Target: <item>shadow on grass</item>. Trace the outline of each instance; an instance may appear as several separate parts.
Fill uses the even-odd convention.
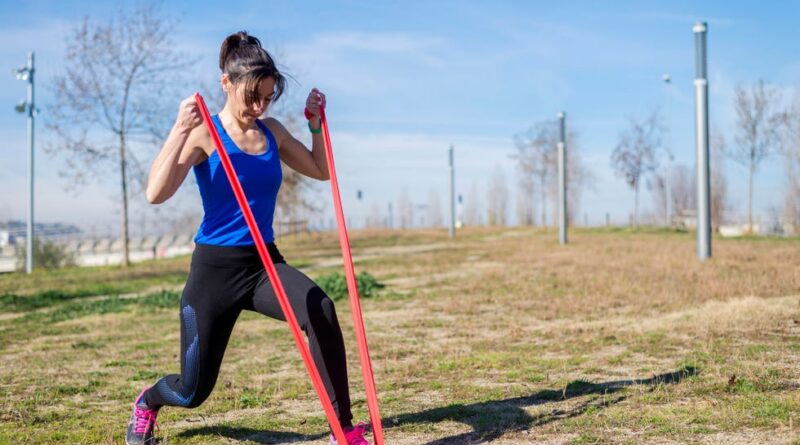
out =
[[[617,393],[630,386],[655,387],[659,385],[676,384],[685,378],[698,374],[696,367],[686,367],[677,371],[658,375],[647,379],[626,380],[596,383],[579,380],[571,382],[564,388],[559,390],[546,389],[528,396],[468,404],[455,404],[414,413],[401,414],[384,420],[383,424],[386,429],[412,424],[428,424],[446,421],[453,421],[469,425],[473,431],[428,442],[423,445],[460,445],[481,443],[496,439],[509,432],[525,431],[537,426],[545,425],[555,421],[576,417],[590,410],[602,409],[625,400],[627,396]],[[323,440],[328,434],[306,435],[295,433],[264,431],[246,427],[208,426],[182,431],[177,437],[212,436],[221,436],[233,439],[250,441],[260,444],[274,444]],[[566,400],[587,395],[598,395],[569,409],[557,409],[534,416],[529,415],[524,408],[547,403]]]
[[[246,427],[233,427],[220,425],[218,426],[207,426],[186,430],[178,434],[177,437],[188,438],[199,436],[216,437],[220,436],[232,439],[253,442],[259,444],[280,444],[304,441],[317,441],[322,444],[328,437],[328,433],[320,434],[303,434],[288,432],[281,432],[262,430]]]
[[[537,426],[545,425],[555,421],[576,417],[588,411],[605,408],[625,400],[628,396],[621,394],[615,394],[630,386],[655,387],[659,385],[676,384],[685,378],[697,374],[697,368],[689,366],[673,372],[657,375],[647,379],[626,380],[596,383],[579,380],[571,382],[561,390],[543,390],[528,396],[469,404],[456,404],[415,413],[402,414],[386,420],[385,424],[388,428],[411,424],[435,423],[445,421],[453,421],[472,426],[472,431],[454,436],[447,437],[428,442],[423,445],[458,445],[481,443],[493,440],[509,432],[525,431]],[[524,408],[588,395],[598,395],[569,409],[557,408],[549,412],[533,416],[527,413]]]

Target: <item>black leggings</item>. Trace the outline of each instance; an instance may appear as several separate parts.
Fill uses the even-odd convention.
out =
[[[272,318],[286,321],[255,246],[231,247],[198,244],[192,256],[190,273],[181,298],[181,375],[168,375],[160,380],[146,392],[144,401],[151,408],[158,408],[164,405],[192,408],[200,405],[210,394],[216,382],[223,355],[236,320],[242,310],[253,310]],[[300,326],[307,335],[310,351],[342,427],[352,426],[344,343],[333,302],[317,285],[301,272],[286,263],[274,244],[269,244],[268,249]]]

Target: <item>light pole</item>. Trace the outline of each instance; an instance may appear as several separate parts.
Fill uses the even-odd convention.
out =
[[[707,68],[707,23],[699,22],[694,25],[693,30],[695,37],[696,61],[695,91],[696,113],[696,140],[697,162],[697,252],[699,260],[705,260],[711,257],[710,193],[709,156],[708,89]]]
[[[34,203],[34,120],[36,112],[34,97],[34,52],[28,53],[28,65],[16,70],[16,76],[18,80],[28,81],[27,101],[21,101],[15,108],[18,113],[27,113],[28,117],[29,153],[29,214],[27,226],[26,245],[26,273],[30,274],[33,270],[33,247]]]
[[[449,237],[454,239],[455,235],[455,202],[454,157],[454,149],[453,145],[451,145],[448,152],[449,166],[449,190],[450,194],[449,198],[450,204],[450,214]]]
[[[670,74],[666,73],[662,75],[662,79],[665,85],[666,117],[666,150],[668,158],[667,166],[665,176],[665,200],[666,226],[669,228],[672,222],[672,218],[670,178],[672,163],[674,157],[672,152],[671,121],[671,103],[670,88],[672,79]]]
[[[557,146],[558,154],[558,190],[559,196],[558,203],[559,233],[559,243],[563,245],[567,243],[567,192],[566,145],[565,112],[561,111],[557,115],[559,122],[559,141]]]

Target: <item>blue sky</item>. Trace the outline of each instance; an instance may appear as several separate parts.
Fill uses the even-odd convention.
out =
[[[210,2],[165,1],[164,10],[181,19],[174,31],[175,44],[200,58],[195,68],[198,78],[215,79],[219,44],[227,34],[244,28],[258,37],[296,79],[285,106],[301,108],[305,92],[315,85],[328,94],[330,122],[346,213],[357,219],[375,208],[382,210],[405,189],[417,203],[426,203],[431,189],[439,190],[443,203],[447,188],[446,150],[451,142],[456,148],[457,190],[466,195],[475,183],[484,204],[492,173],[502,167],[513,195],[517,176],[512,159],[514,135],[564,109],[570,126],[578,132],[580,151],[598,179],[594,189],[586,192],[580,209],[593,223],[601,223],[608,211],[614,221],[624,222],[633,206],[633,193],[610,171],[609,158],[630,116],[642,116],[657,107],[668,113],[676,162],[691,166],[694,158],[693,93],[694,56],[692,25],[700,19],[709,23],[709,73],[711,93],[711,126],[733,144],[734,111],[732,105],[734,86],[762,79],[792,91],[800,81],[800,62],[792,45],[799,37],[796,20],[800,15],[800,4],[793,2],[619,2],[304,2],[238,1],[236,9]],[[37,51],[40,108],[52,99],[45,85],[59,69],[64,54],[63,37],[83,16],[103,20],[116,10],[109,2],[69,1],[0,2],[0,74],[0,127],[4,136],[0,151],[0,220],[26,217],[27,145],[25,119],[12,108],[25,94],[25,84],[16,80],[11,71],[25,62],[27,51]],[[37,213],[42,221],[65,221],[114,229],[119,219],[116,172],[109,172],[109,181],[84,188],[79,195],[64,191],[65,181],[57,175],[63,160],[38,155]],[[777,156],[764,163],[756,179],[756,211],[761,214],[782,201],[784,174]],[[727,160],[727,171],[735,209],[744,211],[744,169]],[[187,184],[175,205],[190,208],[200,206],[193,185]],[[330,195],[324,183],[318,197],[327,207]],[[662,73],[670,73],[674,83],[667,89],[661,80]],[[39,124],[36,140],[45,141],[49,136]],[[364,203],[355,202],[356,189],[364,189]],[[649,195],[641,197],[645,211],[651,206]]]

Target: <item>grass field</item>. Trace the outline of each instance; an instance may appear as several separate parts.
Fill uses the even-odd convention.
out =
[[[713,261],[698,263],[693,237],[687,233],[586,230],[573,232],[569,246],[557,246],[555,233],[525,229],[471,229],[450,241],[445,231],[364,232],[352,234],[357,272],[367,271],[386,285],[377,297],[362,301],[388,445],[502,444],[800,444],[800,240],[751,239],[715,240]],[[0,444],[73,443],[122,443],[132,398],[145,386],[179,369],[178,299],[190,264],[188,257],[119,268],[79,269],[45,273],[0,276]],[[214,394],[198,409],[163,408],[160,416],[162,444],[326,444],[326,421],[285,324],[246,312],[236,325]],[[313,277],[341,269],[337,239],[333,233],[278,241],[289,262],[305,269]],[[367,416],[348,304],[343,300],[336,305],[347,343],[354,411],[358,420]]]

